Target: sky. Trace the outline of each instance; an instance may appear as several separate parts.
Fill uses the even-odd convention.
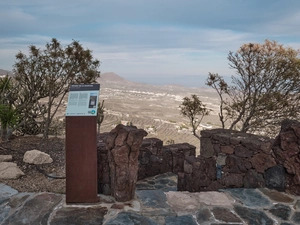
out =
[[[227,57],[230,50],[234,52],[244,43],[262,43],[267,39],[276,41],[282,45],[300,49],[300,0],[188,0],[184,1],[172,0],[58,0],[12,0],[0,2],[0,68],[11,71],[15,62],[15,56],[19,51],[28,54],[28,46],[33,45],[42,48],[55,37],[64,47],[74,40],[79,41],[83,47],[92,50],[93,56],[101,62],[100,73],[113,72],[128,80],[156,84],[180,84],[186,86],[204,86],[207,77],[209,72],[217,73],[228,78],[236,72],[229,68]]]

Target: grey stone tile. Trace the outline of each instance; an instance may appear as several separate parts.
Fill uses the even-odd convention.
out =
[[[107,212],[107,208],[103,207],[90,207],[86,208],[72,207],[63,207],[56,212],[50,223],[50,225],[67,225],[65,224],[80,225],[86,224],[93,225],[97,225],[102,224],[104,217]]]
[[[265,189],[257,189],[260,191],[265,195],[271,199],[272,201],[286,203],[291,203],[295,200],[294,199],[284,193],[280,192],[276,190],[274,190],[263,188]]]
[[[118,214],[117,217],[106,222],[105,225],[158,225],[158,223],[148,218],[135,213],[129,212],[122,212]]]
[[[185,225],[183,224],[188,225],[197,225],[196,221],[194,219],[191,215],[183,215],[183,216],[167,217],[166,216],[165,223],[167,225]]]
[[[4,203],[1,205],[0,206],[0,223],[6,219],[7,219],[8,216],[13,214],[18,210],[22,210],[22,206],[27,199],[34,194],[32,193],[18,193],[14,195]]]
[[[288,206],[281,204],[277,204],[273,206],[269,211],[271,214],[283,220],[288,220],[291,214],[291,208]]]
[[[18,225],[29,224],[37,224],[46,225],[51,212],[52,212],[53,208],[62,200],[62,195],[58,195],[50,193],[43,193],[34,196],[26,201],[22,208],[22,210],[17,211],[6,219],[3,223],[3,225],[10,224]]]
[[[137,189],[136,194],[144,206],[150,207],[153,208],[167,208],[169,207],[167,203],[165,202],[167,201],[166,196],[162,190],[138,190]]]
[[[6,201],[12,196],[18,193],[18,191],[14,189],[9,186],[2,183],[0,183],[0,204],[1,204],[5,201]]]
[[[221,191],[227,192],[234,198],[241,202],[244,205],[248,207],[254,208],[261,207],[271,206],[271,201],[263,195],[262,194],[262,193],[254,189],[249,189],[237,188],[235,189],[224,189]]]
[[[221,207],[215,207],[211,210],[216,220],[229,223],[230,222],[235,222],[233,223],[242,222],[240,218],[236,215],[231,212],[230,209]]]
[[[299,224],[300,224],[300,212],[295,212],[292,217],[291,220],[296,223]]]
[[[274,221],[268,217],[265,213],[259,210],[253,209],[248,208],[240,206],[234,206],[235,213],[236,212],[247,224],[252,225],[273,225],[274,223]]]
[[[209,209],[205,208],[198,210],[196,214],[196,218],[198,223],[201,224],[205,222],[207,222],[211,220],[212,219],[212,215]]]

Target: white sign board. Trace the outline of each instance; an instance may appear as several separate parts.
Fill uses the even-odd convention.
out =
[[[75,84],[70,86],[70,90],[68,98],[68,102],[66,112],[66,116],[97,116],[98,100],[99,96],[100,84]]]

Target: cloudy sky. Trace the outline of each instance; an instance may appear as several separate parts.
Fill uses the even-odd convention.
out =
[[[209,72],[215,72],[225,76],[234,75],[234,71],[229,69],[227,58],[229,51],[236,51],[243,43],[256,42],[263,43],[265,39],[275,40],[282,44],[298,49],[300,45],[300,0],[188,0],[184,1],[170,0],[49,0],[11,0],[0,2],[0,69],[12,70],[16,54],[20,51],[27,53],[28,45],[35,45],[42,48],[53,38],[57,38],[63,45],[70,44],[73,39],[79,41],[84,47],[92,50],[94,57],[101,61],[100,72],[114,72],[129,80],[160,84],[180,84],[194,86],[202,86]]]

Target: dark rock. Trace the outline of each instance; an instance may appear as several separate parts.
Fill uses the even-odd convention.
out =
[[[75,208],[69,207],[63,207],[56,212],[54,218],[52,218],[50,225],[66,225],[64,224],[80,225],[84,224],[95,225],[102,224],[104,217],[107,213],[107,209],[103,207],[90,207],[84,208],[84,210],[81,208],[73,207]]]
[[[224,153],[230,155],[234,153],[234,148],[231,146],[229,145],[225,145],[227,146],[221,146],[221,153]]]
[[[291,219],[292,221],[298,224],[300,224],[300,212],[296,212],[292,215]]]
[[[185,215],[181,216],[178,216],[166,217],[165,221],[165,225],[180,225],[184,224],[193,225],[197,225],[197,224],[192,216],[193,215]]]
[[[214,216],[218,221],[222,221],[228,223],[232,223],[243,222],[236,216],[238,215],[233,214],[230,209],[226,208],[218,207],[216,207],[211,210],[214,215]]]
[[[12,196],[18,193],[18,191],[14,189],[9,186],[4,184],[5,183],[0,183],[0,204],[1,204],[6,201]]]
[[[254,152],[253,154],[253,151],[250,150],[243,146],[239,145],[240,146],[236,146],[235,149],[235,155],[239,157],[245,158],[249,158],[253,156]]]
[[[300,129],[300,122],[292,120],[287,119],[282,122],[281,130],[279,134],[276,138],[273,144],[272,148],[275,156],[279,164],[285,168],[288,174],[284,175],[286,176],[285,188],[291,193],[298,195],[300,194],[300,157],[299,159],[300,151],[299,145],[300,141],[299,135]]]
[[[135,186],[137,181],[138,171],[138,161],[139,151],[142,144],[143,137],[147,135],[147,132],[141,129],[137,129],[136,127],[132,126],[124,126],[120,124],[110,132],[107,138],[107,142],[108,158],[110,170],[111,186],[111,194],[116,200],[121,202],[128,201],[134,198],[135,192]]]
[[[273,220],[268,217],[265,213],[259,210],[246,208],[247,207],[237,206],[238,205],[234,206],[234,208],[235,212],[248,224],[255,225],[263,225],[261,224],[268,225],[272,225],[274,224]]]
[[[212,139],[213,139],[224,145],[229,145],[230,143],[230,139],[231,133],[230,133],[226,130],[221,131],[223,132],[217,132],[212,135]]]
[[[200,133],[201,137],[206,138],[210,138],[213,133],[213,132],[210,131],[212,130],[201,130]]]
[[[118,214],[116,218],[112,219],[107,222],[106,221],[106,225],[132,225],[136,224],[147,225],[157,225],[159,224],[150,219],[135,213],[129,212],[122,212]]]
[[[25,202],[25,203],[21,210],[18,211],[6,219],[3,224],[12,224],[16,225],[27,224],[47,224],[47,221],[50,215],[49,212],[51,212],[58,204],[62,199],[62,195],[58,195],[50,193],[41,193],[43,194],[38,194],[36,195],[32,198]],[[43,221],[45,222],[40,222]]]
[[[226,167],[225,165],[224,171],[232,173],[243,173],[247,172],[247,168],[245,167],[245,163],[243,159],[234,155],[228,155],[225,161],[226,163]]]
[[[190,164],[186,159],[184,162],[184,172],[190,174],[193,172],[193,168],[192,164]]]
[[[204,208],[199,210],[198,210],[196,214],[196,218],[198,223],[200,224],[204,223],[208,221],[212,218],[212,216],[209,210],[209,209]]]
[[[291,157],[295,152],[293,151],[298,148],[297,142],[298,138],[293,131],[294,130],[291,130],[287,131],[281,131],[279,135],[280,139],[280,146],[283,151],[287,151]]]
[[[216,180],[217,181],[214,181],[208,186],[206,190],[209,191],[218,191],[220,189],[224,188],[224,187],[220,182]]]
[[[186,188],[185,178],[185,174],[180,172],[178,174],[177,172],[178,178],[177,187],[178,191],[184,191],[188,190]]]
[[[285,170],[282,166],[278,165],[276,166],[275,166],[266,170],[265,175],[264,173],[266,187],[270,189],[274,189],[279,191],[283,191],[285,190],[286,174]]]
[[[270,213],[279,218],[283,220],[288,220],[291,214],[291,208],[288,206],[281,204],[277,204],[273,206],[269,211]]]
[[[248,170],[248,171],[245,175],[243,179],[244,187],[247,188],[259,188],[265,187],[265,182],[264,178],[262,174],[258,173],[255,170],[251,169],[253,170]]]
[[[199,165],[199,169],[198,171],[200,176],[205,176],[209,178],[209,180],[215,180],[216,178],[216,159],[212,158],[207,159],[203,158],[200,158],[199,160],[200,164]],[[201,179],[203,178],[199,178],[202,180],[201,183],[201,184],[205,181]]]
[[[215,144],[217,143],[213,144],[214,154],[216,155],[220,153],[221,151],[221,149],[220,144]]]
[[[150,207],[153,208],[169,208],[169,206],[166,202],[167,200],[166,196],[162,190],[148,190],[146,191],[142,190],[138,190],[137,189],[136,194],[144,206]]]
[[[244,134],[245,138],[241,140],[241,144],[248,149],[254,152],[264,152],[268,154],[270,153],[271,149],[271,141],[269,138],[255,135],[246,133],[248,134]]]
[[[209,158],[213,156],[214,154],[214,148],[212,142],[210,138],[201,138],[201,156],[207,158]]]
[[[227,192],[233,197],[239,201],[244,205],[247,207],[253,208],[270,206],[272,203],[265,197],[259,192],[255,189],[244,189],[236,188],[234,189],[224,189],[221,191]]]
[[[237,136],[231,136],[230,139],[230,143],[234,145],[239,145],[241,141],[241,137]]]
[[[18,193],[10,197],[10,199],[8,199],[6,204],[0,204],[0,223],[6,219],[8,215],[10,215],[17,210],[18,210],[18,208],[22,206],[22,205],[27,199],[33,195],[33,193]]]
[[[239,188],[243,187],[243,175],[238,173],[230,173],[226,175],[227,176],[222,177],[221,182],[228,188]]]
[[[270,154],[262,153],[258,153],[251,158],[251,162],[253,166],[257,172],[264,173],[267,169],[277,165],[275,160]]]
[[[272,200],[276,202],[288,203],[292,203],[294,200],[294,199],[284,193],[276,191],[277,190],[272,190],[264,188],[265,189],[259,189],[260,192],[261,190],[261,192]]]

